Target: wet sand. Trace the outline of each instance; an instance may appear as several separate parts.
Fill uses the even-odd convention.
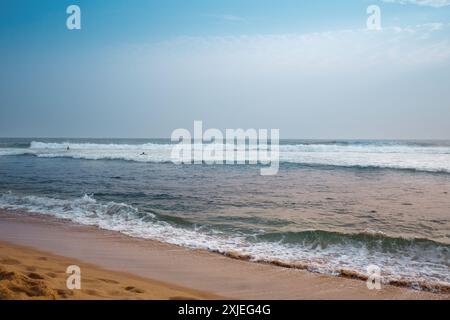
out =
[[[0,258],[5,253],[4,257],[19,261],[22,266],[14,271],[26,276],[26,272],[36,272],[41,275],[46,268],[78,264],[87,276],[82,282],[82,290],[71,296],[66,294],[65,298],[84,299],[84,298],[165,299],[180,297],[191,298],[213,298],[218,296],[239,299],[450,299],[450,294],[438,294],[392,286],[382,286],[382,290],[368,290],[365,281],[317,274],[302,270],[297,270],[233,259],[217,254],[201,250],[193,250],[149,240],[128,237],[118,233],[80,225],[40,215],[25,214],[18,212],[0,210],[0,254]],[[97,289],[97,294],[90,295],[89,281],[94,281],[92,289],[101,282],[100,278],[118,281],[118,284],[106,282],[102,284],[109,287]],[[66,276],[64,269],[60,280],[41,279],[51,290],[57,281],[60,289],[62,278]],[[29,257],[51,257],[52,266],[39,264],[44,262]],[[133,287],[145,293],[127,292],[126,287]],[[11,265],[0,262],[0,267],[7,270]],[[18,245],[30,247],[41,251],[26,251],[31,249],[17,247]],[[27,270],[26,267],[35,267],[36,271]],[[164,293],[159,295],[155,291]]]

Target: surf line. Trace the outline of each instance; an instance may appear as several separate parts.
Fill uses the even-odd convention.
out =
[[[267,176],[277,175],[279,168],[279,129],[270,129],[270,138],[268,129],[226,129],[225,134],[219,129],[211,128],[203,132],[203,121],[194,121],[194,133],[192,136],[190,131],[182,128],[174,130],[171,136],[171,142],[175,143],[172,149],[171,156],[172,162],[176,164],[208,164],[206,165],[223,164],[229,165],[236,164],[246,164],[255,165],[259,164],[263,166],[260,170],[260,175]]]

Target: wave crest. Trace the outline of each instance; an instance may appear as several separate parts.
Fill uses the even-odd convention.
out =
[[[354,274],[365,274],[367,266],[373,264],[381,266],[385,283],[407,284],[410,286],[416,284],[421,289],[434,288],[448,288],[450,283],[450,275],[448,271],[450,258],[450,246],[423,239],[413,239],[393,238],[383,234],[371,232],[356,234],[344,234],[319,230],[304,231],[293,233],[278,233],[251,235],[240,235],[227,233],[215,230],[206,225],[200,227],[187,224],[183,227],[162,220],[158,214],[140,210],[125,203],[103,202],[97,201],[91,194],[74,199],[59,199],[28,195],[18,195],[10,192],[0,195],[0,208],[25,211],[43,214],[69,220],[80,224],[96,226],[103,229],[115,231],[134,237],[150,239],[191,248],[204,249],[241,259],[277,265],[281,267],[292,267],[316,272],[343,276],[342,269]]]
[[[323,166],[368,169],[386,169],[409,170],[438,173],[450,173],[450,146],[446,146],[388,143],[371,143],[324,144],[319,143],[315,144],[280,144],[280,163],[308,166]],[[172,161],[171,154],[173,144],[148,143],[142,144],[109,144],[87,143],[51,143],[32,141],[29,148],[0,148],[0,156],[31,155],[44,158],[67,158],[91,160],[121,160],[139,162],[167,163]],[[258,147],[253,145],[253,149]]]

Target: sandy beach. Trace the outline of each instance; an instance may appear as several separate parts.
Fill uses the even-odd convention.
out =
[[[70,258],[58,256],[28,247],[20,246],[5,242],[0,242],[0,300],[44,299],[49,300],[60,299],[83,300],[117,299],[124,300],[128,299],[139,300],[171,300],[218,299],[217,295],[210,294],[125,273],[109,271],[87,263]],[[67,288],[66,281],[70,275],[66,273],[67,266],[75,264],[82,269],[82,286],[80,290],[71,290]]]
[[[0,214],[0,239],[1,297],[15,299],[211,299],[223,298],[244,299],[450,299],[450,294],[438,294],[393,286],[383,286],[381,290],[368,290],[364,281],[316,274],[302,270],[297,270],[239,260],[202,250],[193,250],[152,241],[128,237],[115,232],[102,230],[97,228],[77,225],[63,220],[3,210]],[[68,290],[64,284],[67,278],[66,269],[68,265],[78,265],[81,269],[82,290]]]

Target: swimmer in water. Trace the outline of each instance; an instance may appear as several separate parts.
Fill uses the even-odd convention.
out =
[[[68,147],[67,145],[67,151],[71,150],[70,149],[69,145]]]
[[[142,152],[141,155],[146,155],[146,153],[144,152]]]

